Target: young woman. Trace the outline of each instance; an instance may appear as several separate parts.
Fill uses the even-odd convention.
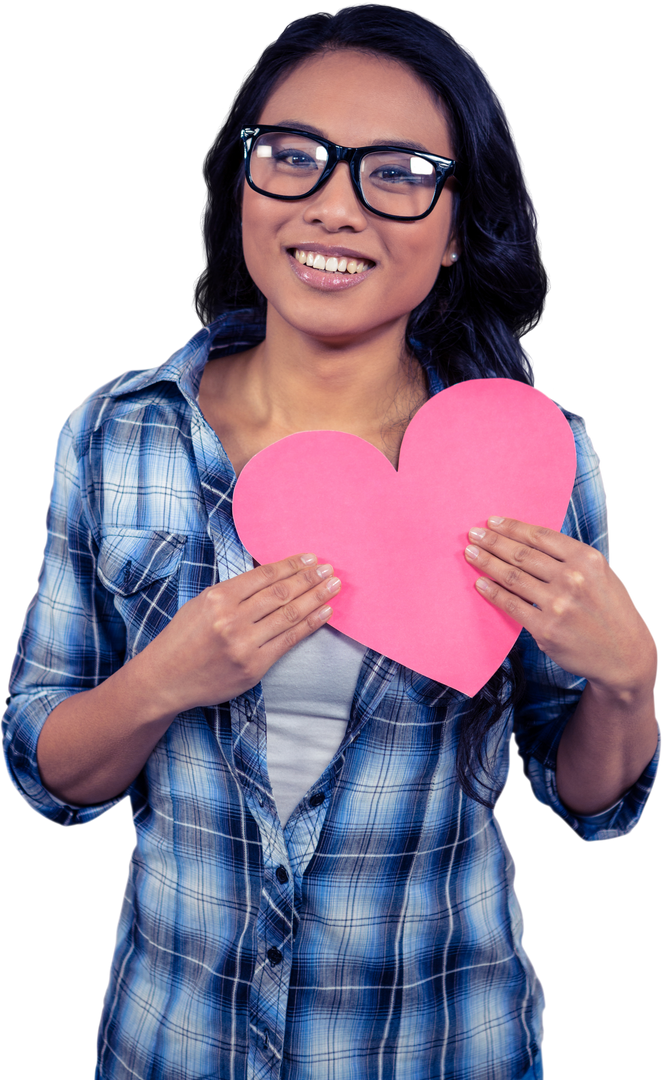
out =
[[[510,659],[472,700],[353,642],[326,625],[342,582],[310,552],[257,568],[237,539],[230,510],[235,477],[257,451],[294,431],[331,428],[354,433],[378,446],[395,465],[406,424],[429,396],[462,379],[495,376],[532,379],[518,337],[539,318],[546,289],[532,211],[503,114],[480,70],[447,34],[415,15],[390,8],[359,8],[298,20],[267,50],[246,82],[208,158],[207,269],[197,288],[203,330],[159,369],[128,373],[94,395],[72,416],[62,433],[40,591],[28,615],[14,671],[6,723],[10,767],[16,783],[41,813],[64,824],[92,819],[129,793],[138,835],[99,1037],[99,1078],[336,1078],[393,1077],[502,1080],[541,1075],[541,990],[522,947],[512,865],[491,811],[506,778],[508,737],[514,729],[535,793],[586,839],[620,835],[637,821],[653,779],[657,734],[653,711],[654,645],[625,590],[606,563],[604,502],[595,459],[580,419],[568,414],[577,445],[577,479],[561,533],[498,517],[469,523],[466,556],[485,601],[512,614],[525,628]]]

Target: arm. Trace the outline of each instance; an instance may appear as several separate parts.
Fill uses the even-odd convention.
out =
[[[484,597],[527,629],[543,652],[562,668],[588,680],[578,706],[565,729],[558,748],[556,782],[560,798],[570,810],[583,815],[595,814],[613,805],[638,778],[655,753],[657,737],[653,700],[656,659],[654,642],[625,589],[599,551],[566,535],[509,519],[491,518],[487,529],[471,529],[466,558],[484,574],[475,584]]]
[[[207,589],[177,612],[161,633],[125,665],[126,629],[100,571],[99,548],[82,493],[89,488],[89,477],[81,476],[72,430],[67,423],[60,438],[48,522],[48,538],[37,596],[30,606],[12,674],[10,704],[3,722],[8,767],[19,790],[43,814],[64,824],[86,821],[106,810],[136,777],[155,745],[178,712],[197,706],[225,701],[255,684],[280,655],[329,617],[328,600],[340,587],[330,567],[317,567],[313,555],[304,563],[302,556],[252,571]]]
[[[598,813],[617,802],[639,777],[654,755],[657,743],[657,731],[652,690],[655,668],[640,689],[603,690],[591,681],[587,684],[577,709],[565,729],[559,745],[557,760],[557,789],[564,804],[575,813],[585,815]]]
[[[11,674],[9,706],[3,720],[4,746],[10,774],[19,791],[41,814],[65,825],[92,820],[113,803],[82,809],[61,804],[43,785],[37,762],[37,741],[47,717],[61,702],[97,686],[122,665],[126,646],[125,628],[109,594],[97,577],[98,546],[84,508],[74,434],[68,421],[59,438],[52,491],[47,520],[47,540],[37,593],[28,610]]]
[[[109,801],[121,794],[137,776],[149,755],[176,715],[168,711],[150,663],[148,648],[93,689],[69,697],[56,706],[45,721],[37,742],[37,757],[40,776],[49,792],[64,803],[78,805],[91,805]]]

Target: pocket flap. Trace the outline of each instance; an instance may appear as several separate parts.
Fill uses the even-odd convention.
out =
[[[128,596],[145,588],[153,582],[169,576],[179,567],[187,536],[163,531],[128,529],[110,530],[102,540],[97,567],[97,575],[108,590],[117,595]]]

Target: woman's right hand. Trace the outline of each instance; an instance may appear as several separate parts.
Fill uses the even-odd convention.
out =
[[[165,713],[175,714],[197,706],[210,706],[234,698],[256,684],[273,664],[291,648],[326,622],[332,613],[329,601],[340,590],[340,582],[333,574],[333,568],[327,564],[319,566],[313,554],[303,554],[261,566],[208,588],[181,607],[169,624],[141,654],[154,673],[156,690]]]

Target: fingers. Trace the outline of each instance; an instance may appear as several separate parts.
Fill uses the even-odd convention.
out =
[[[243,606],[249,614],[249,621],[253,622],[257,633],[256,644],[260,647],[281,634],[288,638],[284,648],[290,648],[302,637],[313,632],[333,613],[328,611],[322,616],[322,609],[328,606],[329,599],[340,591],[340,581],[334,577],[333,567],[328,564],[323,566],[310,566],[286,577],[282,577],[245,600]],[[272,564],[273,569],[278,568],[279,564]]]
[[[240,605],[241,612],[252,623],[257,623],[281,609],[289,609],[297,599],[312,590],[320,590],[319,595],[327,599],[329,594],[325,584],[333,578],[333,567],[329,564],[309,566],[288,577],[280,577],[245,599]],[[300,609],[292,608],[293,612]]]
[[[490,574],[497,572],[499,567],[507,569],[512,584],[530,577],[542,581],[550,581],[559,560],[523,541],[507,537],[489,529],[475,527],[470,529],[468,535],[471,542],[465,552],[470,561]]]
[[[211,589],[221,590],[241,609],[250,622],[257,622],[331,576],[334,570],[330,564],[318,565],[316,555],[304,552],[276,562],[257,565],[253,569],[226,581],[220,582]]]
[[[317,557],[310,553],[299,554],[273,563],[261,565],[232,579],[232,588],[236,590],[238,601],[244,601],[265,589],[278,583],[289,579],[302,572],[314,573],[317,568]],[[228,584],[223,581],[222,585]]]
[[[318,565],[316,555],[302,554],[274,563],[262,565],[241,576],[243,589],[248,592],[240,606],[248,620],[254,627],[253,641],[259,649],[278,638],[283,638],[274,648],[276,653],[271,663],[295,644],[323,624],[333,614],[328,601],[339,592],[341,582],[334,576],[331,564]]]
[[[264,647],[272,651],[272,663],[304,638],[311,635],[333,616],[333,609],[329,603],[340,590],[341,582],[336,578],[330,578],[322,584],[275,611],[271,615],[257,623],[255,629],[259,635],[257,641],[260,648]]]
[[[488,519],[488,529],[470,529],[471,539],[481,539],[481,546],[493,547],[499,553],[497,545],[501,545],[501,550],[512,550],[507,546],[511,543],[541,553],[553,559],[564,561],[572,556],[576,549],[582,546],[580,542],[555,530],[508,518],[493,516]],[[483,538],[473,535],[480,532],[484,534]]]

